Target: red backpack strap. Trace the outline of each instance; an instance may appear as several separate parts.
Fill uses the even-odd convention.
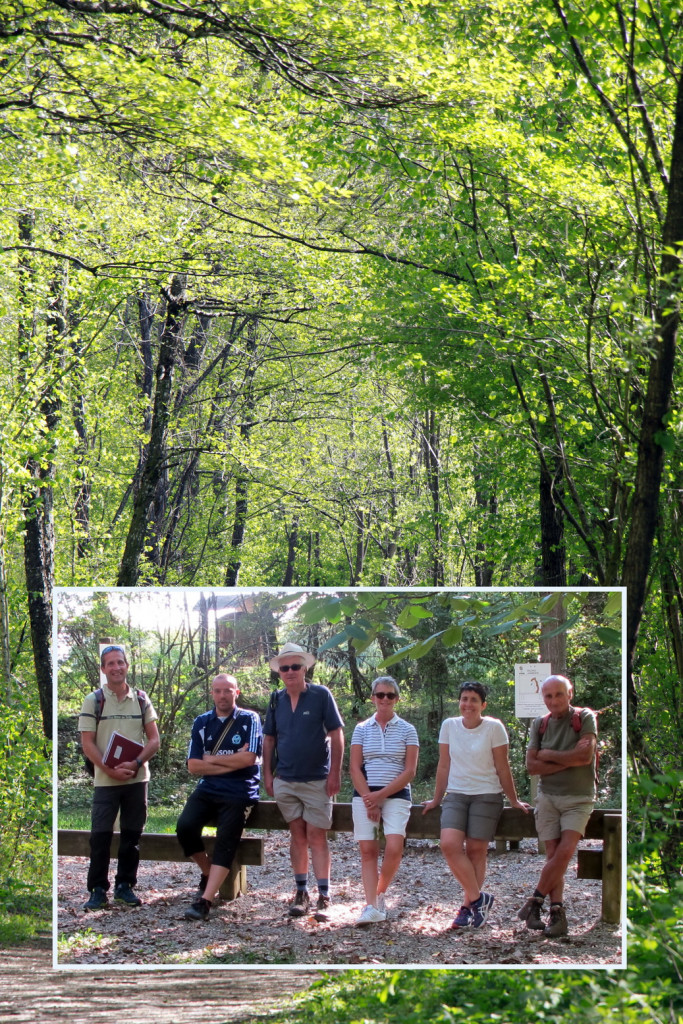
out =
[[[539,738],[542,738],[547,728],[548,723],[552,714],[548,713],[547,715],[542,718],[540,723],[538,732]]]
[[[597,713],[593,712],[588,708],[574,708],[574,712],[572,718],[572,727],[577,734],[581,732],[582,723],[581,718],[582,711],[586,711],[594,715],[596,722],[596,737],[597,735]]]

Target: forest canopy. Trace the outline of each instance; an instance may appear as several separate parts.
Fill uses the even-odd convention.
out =
[[[457,5],[426,0],[160,3],[155,0],[9,0],[0,27],[0,255],[3,271],[0,287],[0,652],[9,753],[32,761],[21,769],[33,794],[26,835],[45,835],[46,740],[52,733],[53,586],[270,586],[627,587],[626,645],[630,756],[641,832],[632,853],[644,887],[676,885],[682,861],[679,802],[683,655],[682,511],[679,322],[683,228],[683,93],[680,2],[465,0]]]

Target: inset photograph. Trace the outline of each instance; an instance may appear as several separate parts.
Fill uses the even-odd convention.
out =
[[[624,670],[622,654],[623,589],[428,589],[58,588],[55,597],[55,746],[54,965],[62,969],[239,967],[324,968],[465,966],[591,968],[624,966]]]

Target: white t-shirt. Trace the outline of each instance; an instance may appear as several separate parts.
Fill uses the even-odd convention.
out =
[[[472,795],[498,793],[503,792],[502,787],[494,766],[492,750],[496,747],[509,744],[508,735],[504,726],[499,720],[489,717],[483,717],[482,721],[474,730],[464,727],[462,717],[446,719],[442,724],[439,736],[439,744],[448,744],[450,756],[450,768],[448,780],[447,791]]]

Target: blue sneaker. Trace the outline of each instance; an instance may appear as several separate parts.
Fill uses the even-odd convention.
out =
[[[468,928],[472,926],[472,911],[471,907],[463,905],[461,907],[452,923],[451,928],[453,929]]]
[[[142,905],[142,901],[135,894],[129,884],[125,883],[120,883],[115,886],[114,898],[116,903],[122,903],[127,906],[134,907],[138,907]]]
[[[83,905],[83,909],[89,911],[97,911],[103,909],[108,906],[108,899],[106,890],[102,887],[94,887],[87,902]]]
[[[486,922],[490,910],[494,901],[494,896],[482,891],[478,899],[471,904],[472,920],[471,926],[476,929],[482,927]]]

